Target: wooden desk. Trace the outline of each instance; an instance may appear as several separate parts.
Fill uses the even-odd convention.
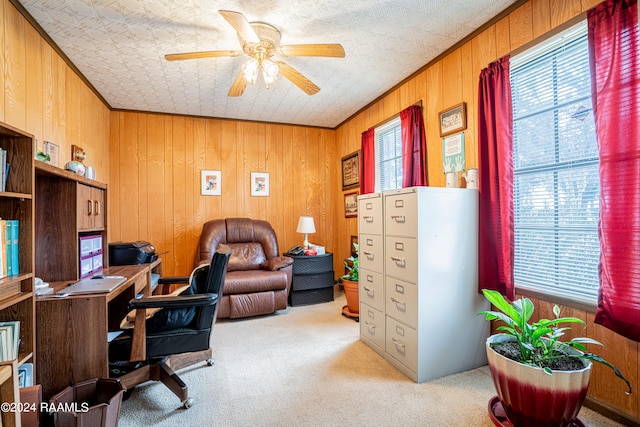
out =
[[[46,400],[66,387],[84,380],[109,376],[108,349],[108,332],[119,330],[120,321],[127,313],[128,302],[141,292],[146,296],[151,294],[150,280],[151,270],[157,271],[162,266],[159,258],[155,263],[129,266],[115,266],[104,269],[103,275],[122,275],[128,279],[111,293],[84,295],[74,295],[61,298],[49,295],[36,298],[36,346],[38,366],[36,374],[37,382],[42,384],[43,399]],[[54,293],[64,289],[70,282],[57,282],[49,284],[54,288]]]

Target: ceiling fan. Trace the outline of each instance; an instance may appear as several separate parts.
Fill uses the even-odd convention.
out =
[[[321,89],[299,72],[285,62],[272,58],[278,56],[290,57],[295,56],[338,57],[345,57],[344,48],[339,44],[314,44],[280,45],[281,34],[278,29],[269,24],[261,22],[249,22],[242,13],[225,10],[218,11],[237,32],[242,46],[242,51],[232,50],[208,51],[171,54],[165,55],[165,59],[170,61],[216,57],[235,57],[244,54],[248,55],[251,59],[243,65],[242,69],[229,90],[228,95],[234,97],[242,95],[248,83],[254,84],[260,71],[267,87],[276,80],[278,72],[310,96],[316,93]]]

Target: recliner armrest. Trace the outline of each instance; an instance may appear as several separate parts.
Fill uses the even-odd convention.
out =
[[[283,256],[278,256],[269,259],[264,263],[262,267],[267,270],[274,271],[279,270],[293,264],[293,259],[289,257]]]
[[[201,294],[181,296],[154,296],[138,299],[134,299],[129,302],[129,309],[167,308],[184,308],[200,306],[206,306],[215,304],[218,299],[218,294],[208,293],[210,294]]]

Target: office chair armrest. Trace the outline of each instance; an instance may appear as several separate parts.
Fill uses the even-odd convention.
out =
[[[158,281],[158,284],[168,285],[172,284],[187,283],[189,282],[189,276],[166,276],[164,277],[160,277]]]
[[[129,302],[129,309],[167,308],[186,308],[191,307],[212,305],[215,304],[218,299],[218,295],[211,293],[209,294],[201,294],[181,296],[154,296],[138,299],[134,299]]]

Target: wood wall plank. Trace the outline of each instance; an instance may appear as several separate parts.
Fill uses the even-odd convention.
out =
[[[6,0],[2,0],[4,1],[0,1],[0,50],[2,53],[0,56],[0,118],[3,122],[7,122],[5,115],[5,62],[5,58],[7,51],[5,48],[5,23],[6,19],[5,14],[5,8],[13,6],[7,4]]]
[[[17,10],[10,4],[5,4],[4,12],[5,16],[4,23],[4,47],[3,51],[4,61],[4,97],[5,121],[20,129],[26,129],[26,47],[25,22]]]
[[[41,47],[41,38],[35,29],[30,26],[26,26],[25,31],[26,49],[25,66],[26,80],[28,84],[26,87],[26,127],[29,128],[36,138],[42,141],[43,121],[42,110],[43,112],[43,81],[41,77],[43,73],[43,65]]]

